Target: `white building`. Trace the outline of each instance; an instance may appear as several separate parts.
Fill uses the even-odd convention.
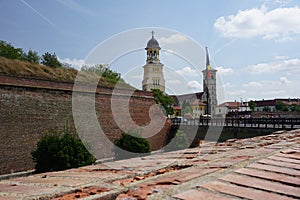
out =
[[[144,74],[142,84],[142,89],[146,91],[150,91],[153,89],[159,89],[163,92],[165,93],[165,81],[163,73],[163,64],[159,61],[160,49],[161,49],[158,42],[154,37],[154,33],[152,30],[152,38],[149,40],[145,49],[147,53],[147,55],[146,64],[143,66],[144,70]]]

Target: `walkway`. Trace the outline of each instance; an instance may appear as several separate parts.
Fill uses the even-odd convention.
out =
[[[57,172],[32,175],[27,177],[14,178],[0,181],[0,199],[79,199],[122,199],[126,200],[139,199],[179,199],[186,200],[203,199],[207,200],[214,199],[226,200],[231,199],[300,199],[300,130],[286,132],[277,132],[271,135],[245,139],[231,139],[213,146],[213,143],[203,143],[200,148],[187,149],[180,151],[157,154],[146,157],[99,164],[80,168]]]

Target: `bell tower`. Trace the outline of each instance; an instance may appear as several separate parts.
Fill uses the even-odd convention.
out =
[[[206,103],[206,112],[204,112],[208,115],[214,115],[217,104],[217,92],[216,87],[217,89],[216,80],[216,74],[217,70],[211,68],[209,58],[208,49],[206,46],[206,69],[202,71],[203,73],[203,86],[204,96],[202,97],[203,99]]]
[[[159,89],[163,92],[165,93],[165,82],[163,74],[163,65],[160,61],[159,57],[160,53],[160,49],[161,49],[158,42],[154,37],[154,31],[152,31],[152,37],[148,42],[146,48],[145,48],[147,56],[146,63],[143,67],[144,69],[144,74],[142,84],[142,89],[146,91],[150,91],[153,89]]]

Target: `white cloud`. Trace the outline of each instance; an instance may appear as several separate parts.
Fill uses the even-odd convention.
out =
[[[233,86],[231,83],[227,82],[228,83],[223,84],[223,86],[225,89],[230,88],[234,87]]]
[[[263,85],[261,83],[252,81],[253,82],[250,82],[242,85],[245,87],[250,87],[255,88],[260,87]]]
[[[185,67],[179,70],[176,70],[176,73],[183,76],[183,75],[186,76],[199,76],[198,71],[194,69],[191,69],[193,68],[186,66],[188,67]]]
[[[234,73],[234,70],[231,68],[216,67],[217,71],[218,69],[218,73],[220,73],[222,75],[229,75]]]
[[[186,36],[176,33],[178,34],[173,34],[167,37],[162,37],[157,40],[162,44],[171,44],[180,43],[186,41],[187,41],[187,40]]]
[[[287,60],[284,60],[276,62],[266,63],[262,63],[246,67],[246,71],[252,73],[256,74],[269,73],[279,72],[283,71],[286,72],[299,73],[300,71],[300,59],[291,59]]]
[[[220,17],[215,21],[214,26],[217,30],[221,32],[224,37],[233,38],[250,38],[260,36],[266,39],[275,39],[278,41],[284,41],[292,39],[295,34],[300,34],[300,8],[296,7],[284,8],[277,8],[272,10],[268,10],[264,5],[260,8],[255,8],[244,10],[240,10],[236,15],[224,16]]]
[[[225,88],[225,91],[228,99],[231,100],[243,98],[244,99],[266,99],[279,98],[298,97],[300,90],[299,86],[300,82],[298,79],[289,79],[289,77],[282,76],[278,78],[273,80],[271,80],[253,81],[248,83],[240,84],[242,83],[233,84],[229,83],[230,87]]]
[[[273,59],[278,60],[284,60],[290,58],[288,56],[284,56],[278,55],[273,57],[275,58]]]
[[[202,90],[202,84],[201,84],[197,81],[193,80],[195,81],[189,81],[187,84],[189,88],[197,90]]]
[[[85,64],[85,60],[83,59],[78,59],[74,58],[76,59],[64,58],[58,58],[60,62],[64,63],[68,63],[69,64],[74,68],[79,70],[80,68],[81,70],[82,65]]]
[[[288,84],[292,82],[285,77],[280,77],[280,80],[281,84]]]
[[[178,85],[183,83],[179,80],[171,79],[170,80],[166,80],[166,84],[171,84]]]

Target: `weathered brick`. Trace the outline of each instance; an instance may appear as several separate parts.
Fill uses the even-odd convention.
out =
[[[197,190],[191,189],[193,190],[188,190],[186,191],[173,196],[175,198],[177,198],[183,200],[196,200],[194,199],[201,200],[217,200],[215,199],[222,200],[227,200],[231,199],[223,196],[222,196],[214,194],[207,192]]]
[[[268,157],[268,158],[273,160],[285,162],[290,163],[300,164],[300,160],[287,158],[274,155],[275,156],[272,156]]]
[[[300,160],[300,154],[286,154],[280,153],[275,155],[278,156],[288,158]]]
[[[295,178],[297,177],[290,176],[283,174],[275,173],[271,172],[263,171],[258,170],[249,168],[242,168],[235,171],[235,172],[246,175],[257,177],[274,181],[280,182],[286,184],[293,185],[299,187],[300,185],[300,178]]]
[[[269,165],[262,164],[256,163],[252,163],[254,164],[250,164],[248,167],[270,171],[280,173],[287,174],[293,176],[298,176],[299,178],[300,174],[300,171],[298,170],[291,169],[287,168],[280,167]]]
[[[290,168],[300,170],[300,165],[291,163],[278,161],[274,161],[269,159],[261,159],[263,160],[259,160],[258,163],[266,164],[271,165],[282,167]]]
[[[282,194],[289,196],[290,195],[299,198],[300,196],[300,192],[299,188],[278,183],[259,179],[247,176],[238,175],[232,174],[230,174],[220,178],[222,180],[240,185],[259,189]]]
[[[291,200],[294,198],[291,198],[284,196],[272,193],[245,187],[238,186],[236,185],[226,184],[219,182],[209,182],[211,183],[207,183],[200,186],[201,187],[211,190],[227,194],[244,198],[249,199],[258,200],[267,199],[286,200]]]

